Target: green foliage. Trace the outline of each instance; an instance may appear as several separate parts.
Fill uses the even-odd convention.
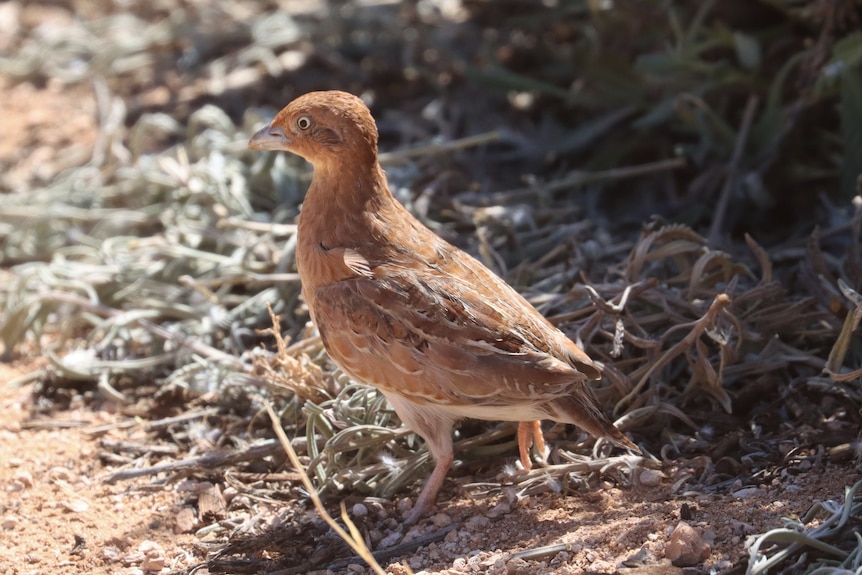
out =
[[[840,320],[859,313],[859,255],[862,213],[848,208],[862,165],[862,32],[848,33],[842,18],[817,16],[824,5],[859,5],[798,0],[619,0],[606,9],[584,0],[528,4],[527,14],[512,17],[495,2],[474,2],[461,20],[436,11],[437,3],[325,2],[294,17],[261,2],[185,3],[174,12],[76,19],[63,30],[25,29],[0,59],[7,81],[94,87],[99,104],[97,143],[88,161],[22,185],[0,172],[0,348],[6,357],[38,349],[49,361],[39,378],[84,386],[116,402],[150,401],[154,388],[175,385],[199,401],[220,401],[240,419],[237,443],[259,440],[252,400],[245,411],[230,399],[236,387],[285,400],[299,435],[304,429],[314,485],[328,495],[346,489],[389,496],[425,476],[429,455],[397,422],[378,391],[348,382],[328,360],[310,330],[293,266],[296,217],[308,179],[307,166],[288,155],[248,153],[247,136],[299,91],[343,88],[368,97],[380,125],[393,191],[440,231],[486,260],[607,367],[596,395],[647,448],[667,459],[684,459],[693,483],[715,477],[711,428],[757,430],[757,439],[719,450],[741,480],[763,477],[768,465],[784,465],[780,454],[809,448],[793,430],[829,423],[831,435],[853,427],[860,402],[857,321],[837,346]],[[572,435],[553,465],[505,479],[523,494],[575,476],[609,472],[623,481],[648,459],[609,456]],[[510,428],[499,426],[465,435],[455,446],[459,457],[514,455]],[[721,218],[721,199],[728,198],[735,219],[717,230],[746,238],[721,250],[698,230]],[[276,350],[256,329],[270,326],[266,303],[271,302],[296,343]],[[826,214],[825,245],[809,233],[829,195],[838,207]],[[142,95],[155,88],[168,90],[168,104],[147,106]],[[773,254],[739,230],[780,244]],[[777,206],[789,214],[784,221],[757,213]],[[834,396],[853,408],[825,414]],[[836,290],[836,276],[846,278],[854,291]],[[314,385],[326,399],[301,396]],[[831,347],[829,374],[820,373]]]
[[[495,63],[480,75],[484,84],[498,89],[527,91],[559,101],[572,130],[624,108],[635,111],[627,122],[616,122],[611,130],[599,130],[574,151],[578,166],[604,167],[603,158],[630,164],[674,150],[684,153],[697,171],[728,170],[736,141],[742,138],[743,151],[732,170],[758,180],[774,201],[759,204],[765,206],[781,201],[799,208],[794,216],[811,226],[812,182],[823,192],[847,201],[854,194],[856,178],[862,171],[860,135],[862,32],[852,32],[854,2],[817,3],[802,0],[749,2],[679,1],[660,2],[621,2],[569,24],[583,31],[567,33],[564,48],[541,53],[532,66]],[[549,44],[553,41],[546,29],[578,2],[562,2],[559,10],[513,26]],[[751,122],[750,132],[741,125],[744,103],[752,97],[761,103]],[[736,189],[733,196],[743,199],[745,190]],[[743,217],[740,226],[755,225]]]

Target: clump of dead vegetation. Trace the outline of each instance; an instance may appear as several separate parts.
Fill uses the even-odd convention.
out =
[[[315,490],[326,496],[346,491],[390,497],[421,479],[430,457],[399,425],[380,393],[348,381],[327,359],[307,320],[293,263],[295,219],[309,171],[294,157],[248,153],[245,142],[252,129],[299,91],[344,88],[370,97],[388,153],[383,156],[395,193],[429,224],[492,266],[606,367],[597,395],[647,454],[644,458],[614,455],[585,437],[560,430],[547,468],[503,474],[464,489],[476,494],[512,487],[523,495],[602,475],[625,483],[641,467],[675,466],[683,470],[675,489],[723,490],[731,482],[766,483],[800,462],[858,460],[862,370],[862,210],[857,181],[862,169],[862,46],[858,1],[772,0],[757,2],[563,2],[543,8],[508,0],[497,3],[422,3],[402,6],[323,1],[293,15],[261,3],[129,3],[129,9],[71,16],[63,26],[22,24],[6,43],[0,66],[7,81],[91,85],[98,105],[98,133],[89,162],[22,185],[0,175],[1,346],[5,358],[39,351],[49,362],[35,377],[52,409],[80,393],[91,402],[110,401],[135,414],[218,416],[225,443],[280,462],[262,411],[264,397],[275,403],[289,435],[298,439]],[[465,424],[455,450],[462,462],[512,457],[515,451],[509,427]],[[762,565],[764,540],[752,550],[752,568]],[[241,457],[207,462],[207,466],[241,464]],[[169,470],[200,468],[198,458]],[[858,518],[852,493],[845,506]],[[781,558],[792,563],[793,546]]]

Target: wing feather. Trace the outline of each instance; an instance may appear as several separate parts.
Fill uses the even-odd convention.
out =
[[[315,289],[313,313],[328,351],[335,361],[356,378],[408,396],[421,403],[451,403],[478,402],[484,405],[507,404],[513,401],[544,403],[570,394],[596,373],[584,373],[583,365],[598,372],[583,352],[574,355],[568,347],[581,351],[533,309],[517,310],[500,309],[501,302],[508,298],[483,298],[465,283],[449,275],[441,284],[440,273],[405,272],[379,266],[369,273]],[[566,342],[557,349],[545,342],[563,338]],[[512,317],[522,319],[524,325],[511,321]]]

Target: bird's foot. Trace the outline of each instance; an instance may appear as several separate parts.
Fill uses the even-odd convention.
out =
[[[540,420],[526,422],[520,422],[518,428],[518,439],[520,459],[523,466],[526,471],[532,470],[532,461],[530,457],[530,448],[535,446],[539,454],[540,461],[543,465],[547,463],[547,459],[548,451],[544,439]]]

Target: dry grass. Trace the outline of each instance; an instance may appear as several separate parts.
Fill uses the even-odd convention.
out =
[[[431,226],[476,254],[606,366],[597,396],[648,454],[644,458],[618,457],[576,433],[557,442],[548,467],[472,487],[477,493],[513,485],[524,495],[600,473],[626,483],[635,468],[684,460],[694,472],[682,489],[718,490],[732,478],[759,482],[796,457],[815,457],[819,448],[837,460],[857,457],[862,353],[858,332],[862,308],[862,203],[855,188],[860,167],[862,34],[852,31],[858,4],[773,0],[752,5],[674,2],[668,14],[647,3],[622,2],[610,11],[589,12],[587,3],[565,3],[515,22],[468,3],[466,24],[443,12],[423,14],[353,3],[311,5],[296,15],[265,10],[264,3],[168,6],[133,4],[131,11],[89,14],[60,27],[24,25],[7,45],[0,70],[11,81],[92,86],[98,105],[98,135],[89,161],[43,181],[34,178],[23,186],[1,176],[0,341],[5,359],[37,348],[51,363],[38,374],[44,395],[58,402],[80,389],[90,398],[144,411],[213,403],[229,411],[237,443],[250,444],[270,435],[258,417],[265,398],[278,406],[284,425],[307,438],[306,461],[314,488],[324,496],[353,491],[387,497],[413,486],[426,473],[429,456],[399,425],[380,393],[349,381],[332,366],[308,325],[293,264],[296,214],[309,171],[293,157],[247,153],[244,145],[251,130],[295,93],[284,88],[288,72],[298,90],[327,87],[373,92],[393,187],[401,199]],[[508,427],[466,427],[455,447],[464,461],[512,453]],[[623,34],[635,19],[657,29],[633,42]],[[724,456],[734,460],[732,476],[714,466]],[[167,101],[151,105],[143,95],[157,96],[167,89]],[[475,29],[497,30],[496,44]],[[412,25],[412,39],[390,31]],[[850,495],[843,509],[859,518]],[[279,315],[271,328],[266,305]],[[754,547],[752,569],[762,564]]]

